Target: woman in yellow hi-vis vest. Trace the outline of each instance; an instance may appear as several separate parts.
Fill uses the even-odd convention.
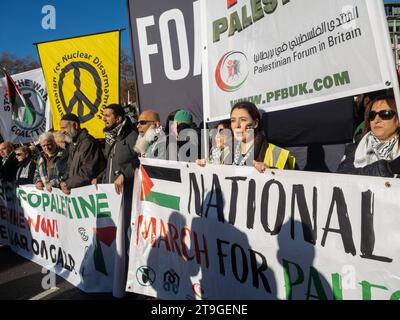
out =
[[[266,168],[289,169],[294,169],[295,165],[295,158],[291,155],[289,151],[267,142],[266,138],[263,134],[261,117],[258,109],[252,102],[243,101],[235,104],[231,111],[230,117],[231,119],[231,128],[234,136],[233,151],[233,160],[232,164],[237,166],[252,165],[260,172],[264,172]]]

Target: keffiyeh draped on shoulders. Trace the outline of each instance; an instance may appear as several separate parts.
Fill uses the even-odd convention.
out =
[[[365,135],[359,143],[356,150],[355,154],[354,163],[354,167],[359,168],[365,167],[365,166],[380,160],[384,160],[391,161],[400,156],[399,140],[399,136],[397,135],[390,139],[382,142],[374,136],[374,134],[370,131]]]

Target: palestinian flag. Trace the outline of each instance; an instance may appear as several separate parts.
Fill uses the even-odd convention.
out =
[[[104,274],[104,275],[108,275],[106,267],[105,259],[103,253],[102,247],[102,243],[109,247],[110,247],[116,238],[116,232],[117,228],[113,226],[109,227],[101,228],[94,228],[95,242],[96,242],[95,247],[94,254],[93,252],[94,258],[94,262],[96,270]]]
[[[234,5],[237,4],[237,0],[227,0],[227,7],[230,8]]]
[[[6,78],[6,85],[7,93],[13,113],[13,118],[26,123],[26,124],[31,125],[35,122],[36,116],[35,112],[33,107],[28,105],[28,104],[19,88],[14,81],[7,71],[3,68],[4,73]]]
[[[162,207],[168,208],[180,212],[180,197],[175,195],[169,194],[173,192],[175,183],[181,183],[181,174],[179,169],[168,168],[144,165],[141,165],[140,171],[141,181],[142,181],[141,188],[140,200],[150,202]],[[169,193],[164,193],[166,191]]]

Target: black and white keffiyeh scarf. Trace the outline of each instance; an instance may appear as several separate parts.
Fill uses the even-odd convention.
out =
[[[385,160],[390,161],[396,158],[400,155],[399,140],[398,134],[390,139],[382,142],[370,131],[365,135],[359,143],[355,152],[354,165],[357,168],[361,168],[366,166],[379,160]]]
[[[255,156],[254,155],[253,151],[254,149],[254,145],[253,143],[249,149],[248,149],[246,154],[244,155],[242,155],[241,148],[241,143],[237,143],[234,150],[234,156],[233,165],[240,166],[245,166],[246,164],[246,162],[250,156],[251,155]]]
[[[108,145],[112,145],[114,144],[117,137],[119,135],[122,128],[125,125],[126,121],[125,119],[123,122],[118,125],[114,128],[110,130],[105,132],[105,138],[106,142]]]

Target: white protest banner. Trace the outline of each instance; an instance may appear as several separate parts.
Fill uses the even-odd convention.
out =
[[[262,175],[250,167],[218,166],[208,165],[204,168],[191,164],[160,161],[142,159],[142,166],[135,187],[127,290],[164,299],[339,299],[400,299],[400,238],[399,233],[400,223],[399,180],[370,177],[290,171],[269,170]]]
[[[51,193],[39,190],[31,186],[22,186],[15,191],[11,185],[2,184],[0,199],[0,243],[10,246],[13,251],[26,258],[54,272],[85,292],[109,292],[113,291],[114,269],[118,258],[116,249],[118,220],[121,206],[121,196],[116,194],[114,185],[98,185],[98,190],[93,186],[72,189],[71,194],[67,196],[58,189],[53,189]]]
[[[41,68],[13,75],[12,78],[21,91],[26,101],[34,112],[33,123],[28,123],[20,118],[15,116],[7,94],[5,77],[0,79],[0,130],[4,140],[14,143],[23,144],[38,140],[39,136],[44,132],[52,127],[50,108],[44,76]]]
[[[205,0],[201,2],[203,49],[203,89],[204,113],[207,121],[213,121],[228,117],[231,107],[238,101],[249,100],[267,112],[286,109],[345,97],[376,90],[397,86],[397,81],[382,0],[338,0],[324,1],[304,0],[300,1],[280,0],[267,1],[257,0],[245,0],[221,1]]]

